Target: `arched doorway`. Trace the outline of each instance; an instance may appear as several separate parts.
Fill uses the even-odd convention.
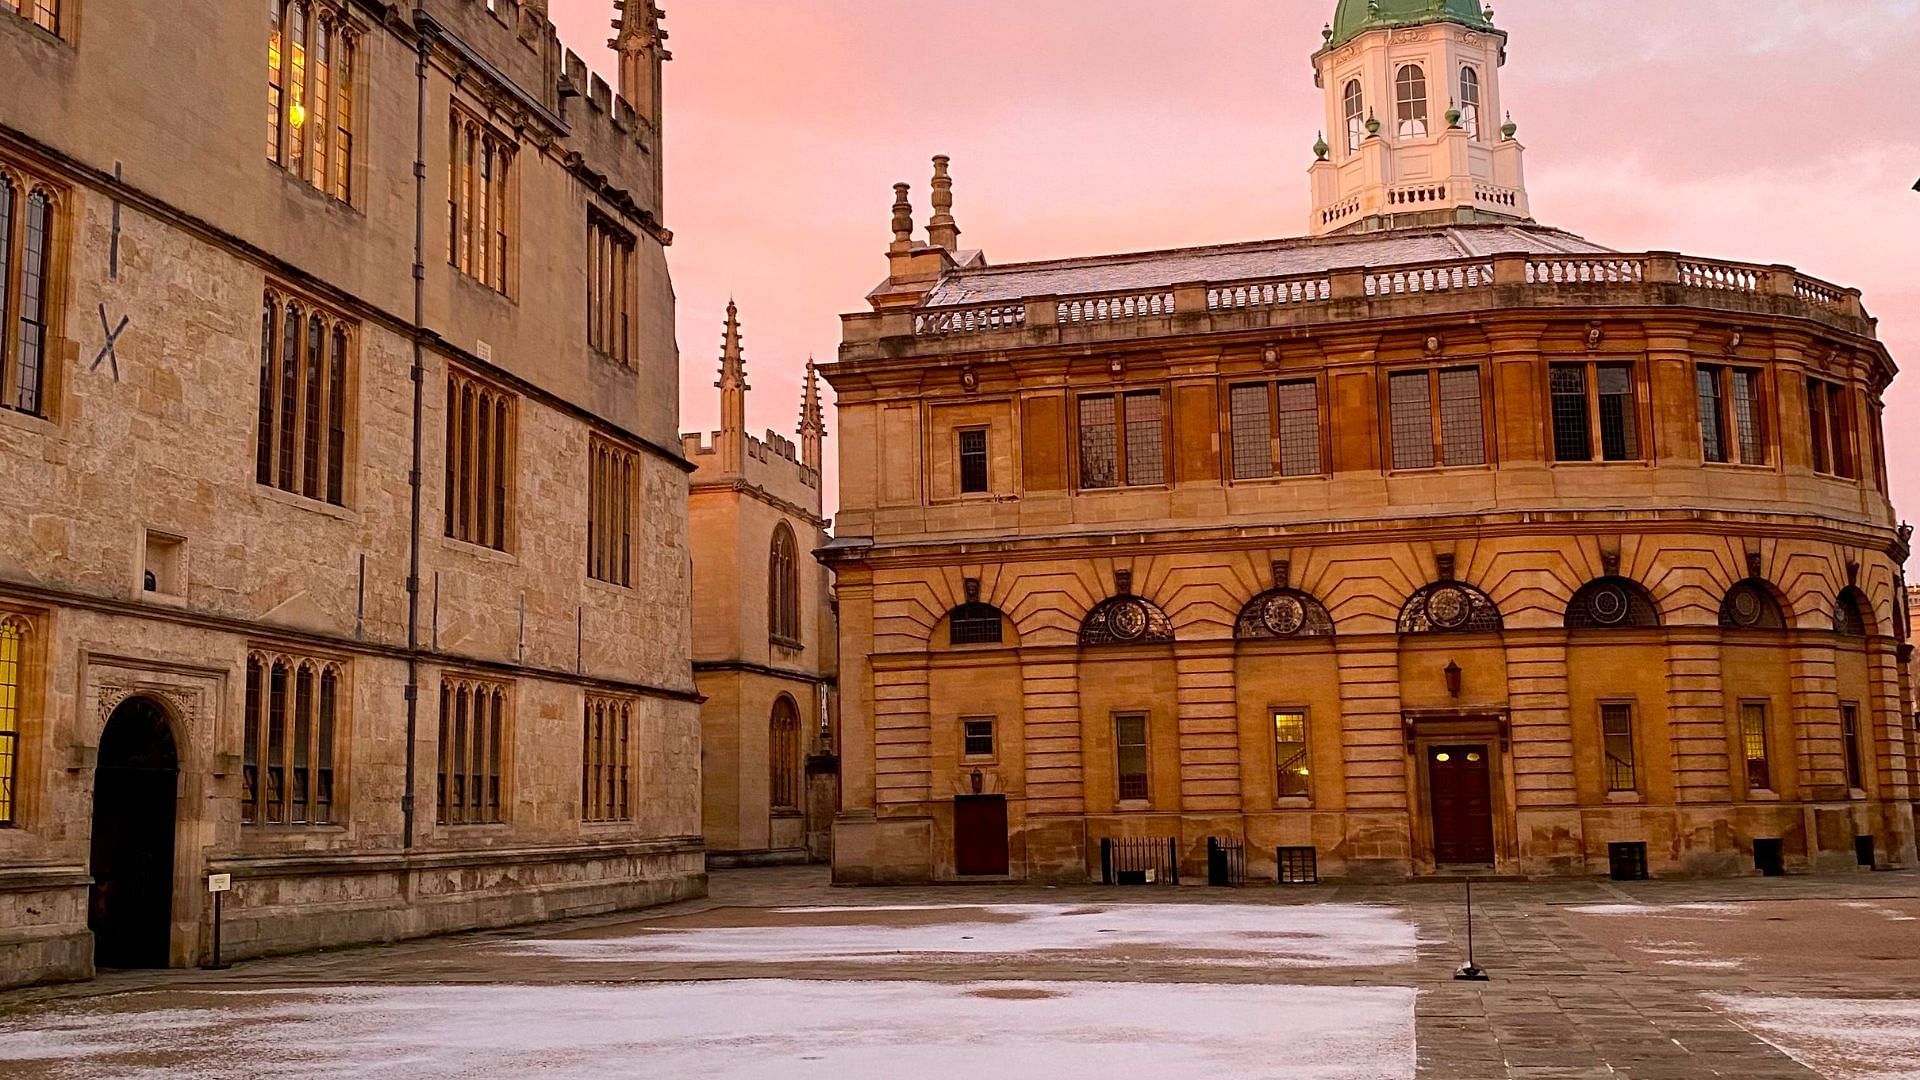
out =
[[[179,761],[171,726],[162,707],[149,698],[136,696],[126,700],[112,712],[101,738],[94,784],[90,871],[94,882],[90,890],[88,923],[95,938],[95,966],[101,968],[167,967],[169,960],[176,807]]]

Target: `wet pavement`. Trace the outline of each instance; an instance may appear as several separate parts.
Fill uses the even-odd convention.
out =
[[[1490,982],[1454,980],[1466,947],[1462,885],[1213,888],[985,886],[836,890],[816,867],[715,872],[709,898],[642,913],[243,963],[227,971],[116,972],[89,983],[0,993],[0,1074],[9,1077],[176,1076],[585,1076],[821,1077],[916,1076],[1229,1078],[1697,1078],[1879,1080],[1920,1077],[1920,873],[1647,882],[1480,883],[1475,886],[1474,955]]]

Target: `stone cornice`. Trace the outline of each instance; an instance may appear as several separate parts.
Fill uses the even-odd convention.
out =
[[[724,480],[690,483],[689,488],[690,495],[730,493],[743,495],[811,525],[818,530],[825,531],[830,523],[828,519],[805,507],[774,495],[761,486],[740,478],[733,478]]]

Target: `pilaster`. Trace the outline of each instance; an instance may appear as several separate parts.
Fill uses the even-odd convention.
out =
[[[1242,809],[1235,664],[1231,652],[1206,655],[1180,655],[1175,661],[1182,810],[1199,812],[1237,812]]]
[[[1707,804],[1731,802],[1730,764],[1720,648],[1716,641],[1679,639],[1670,642],[1667,661],[1668,707],[1672,736],[1675,799],[1677,803]]]
[[[1028,814],[1083,814],[1085,808],[1078,663],[1076,658],[1047,659],[1023,653],[1021,663],[1024,718],[1025,777]]]

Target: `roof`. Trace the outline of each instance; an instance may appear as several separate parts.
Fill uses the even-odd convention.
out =
[[[1335,268],[1396,265],[1513,253],[1542,254],[1605,254],[1613,250],[1560,230],[1535,225],[1495,224],[1406,229],[1356,235],[1290,239],[994,266],[962,267],[946,274],[923,302],[929,307],[1005,302],[1029,297],[1161,289],[1188,282],[1227,282],[1321,273]]]
[[[1340,0],[1331,25],[1332,31],[1327,47],[1337,46],[1368,30],[1381,27],[1408,26],[1437,22],[1452,22],[1480,29],[1493,29],[1478,0]]]

